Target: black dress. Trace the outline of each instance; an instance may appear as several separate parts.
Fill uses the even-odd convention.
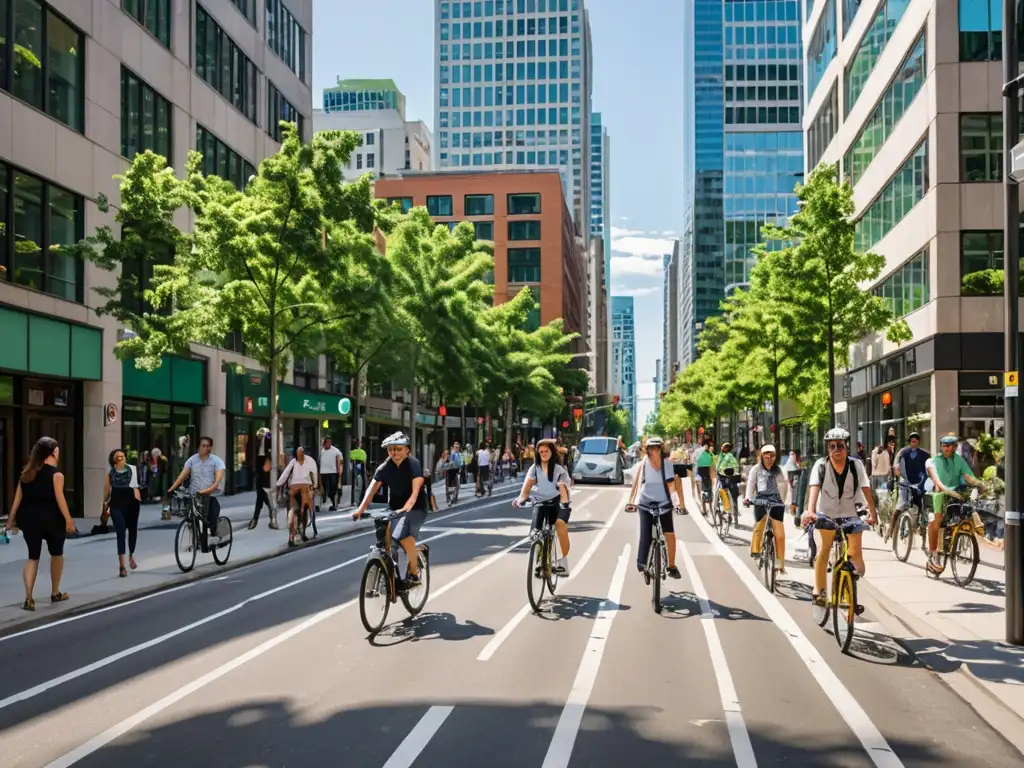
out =
[[[16,514],[16,524],[22,530],[29,552],[29,560],[40,560],[43,540],[47,543],[48,551],[51,557],[62,556],[66,534],[63,516],[58,505],[54,485],[54,476],[59,471],[54,467],[44,463],[32,481],[20,484],[23,499]]]

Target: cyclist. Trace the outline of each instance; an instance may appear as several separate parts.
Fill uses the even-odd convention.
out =
[[[703,499],[703,493],[704,489],[713,490],[717,474],[715,470],[716,457],[714,451],[714,439],[709,436],[704,439],[703,448],[698,455],[696,461],[696,468],[698,487],[701,492]]]
[[[639,539],[636,564],[639,572],[644,573],[650,548],[653,542],[652,529],[654,516],[643,507],[658,507],[663,532],[665,536],[668,557],[667,574],[677,580],[682,577],[675,564],[676,554],[676,539],[674,531],[672,491],[675,491],[679,506],[674,507],[682,514],[687,514],[683,502],[684,497],[681,478],[675,475],[674,467],[661,437],[649,435],[644,444],[645,455],[635,470],[633,485],[626,508],[626,512],[639,512],[640,518]]]
[[[908,438],[908,444],[897,453],[893,469],[895,477],[912,486],[914,491],[914,496],[912,500],[910,490],[901,484],[899,485],[898,496],[897,513],[904,511],[914,500],[920,506],[924,485],[928,477],[926,466],[927,461],[931,458],[929,453],[920,447],[920,434],[914,431]],[[889,521],[889,525],[885,538],[888,539],[892,534],[898,515],[894,514]]]
[[[878,521],[867,472],[862,461],[849,455],[849,434],[845,429],[837,427],[829,430],[824,437],[828,456],[817,461],[812,469],[809,482],[810,492],[807,510],[802,520],[804,526],[814,523],[820,517],[826,517],[846,529],[850,560],[859,575],[863,576],[866,570],[862,549],[862,534],[867,527],[857,514],[858,503],[866,504],[869,510],[867,525],[873,525]],[[820,528],[821,543],[815,562],[815,583],[812,592],[812,602],[819,607],[826,607],[828,598],[824,595],[829,559],[836,531]],[[862,606],[856,606],[857,615],[863,612]]]
[[[477,473],[476,480],[476,495],[481,496],[485,494],[487,481],[488,480],[491,467],[491,453],[488,442],[481,442],[479,449],[476,454]]]
[[[358,520],[363,516],[377,491],[382,485],[387,487],[389,494],[389,508],[404,513],[392,527],[392,539],[405,551],[408,566],[405,587],[412,587],[419,584],[418,561],[415,539],[426,517],[428,507],[424,473],[419,461],[410,455],[410,440],[403,432],[396,432],[384,439],[380,445],[387,450],[388,458],[378,466],[361,503],[352,516],[353,520]]]
[[[569,567],[567,557],[570,547],[568,524],[571,512],[569,491],[570,477],[557,452],[555,441],[545,438],[536,445],[536,461],[528,470],[519,496],[512,503],[516,507],[525,502],[532,493],[537,496],[537,505],[533,513],[532,529],[540,529],[545,519],[541,516],[546,514],[548,522],[554,525],[562,555],[554,565],[555,572],[564,577],[569,577]]]
[[[219,495],[223,492],[220,487],[226,470],[224,462],[212,452],[213,441],[211,437],[201,436],[199,442],[199,451],[187,460],[179,476],[167,491],[168,496],[184,484],[188,478],[190,492],[198,494],[201,498],[203,509],[206,514],[207,523],[205,530],[207,541],[203,551],[207,550],[211,544],[216,543],[217,535],[217,522],[220,515]]]
[[[760,451],[760,461],[749,470],[744,498],[744,505],[749,507],[753,499],[760,499],[773,502],[770,507],[760,506],[755,507],[755,532],[758,523],[767,515],[770,519],[775,540],[776,554],[775,570],[785,575],[785,533],[784,518],[786,501],[790,501],[791,510],[795,511],[797,505],[791,501],[791,491],[786,472],[776,461],[777,455],[775,445],[765,444]]]
[[[740,473],[738,460],[732,452],[732,444],[726,440],[721,447],[721,451],[715,464],[715,470],[720,486],[728,491],[732,500],[731,508],[733,514],[736,518],[738,510],[736,509],[739,492],[738,485]],[[731,474],[726,474],[727,470],[732,470]]]
[[[365,451],[362,446],[362,441],[360,440],[355,442],[349,453],[349,457],[352,483],[352,501],[355,502],[355,497],[356,487],[355,478],[360,477],[365,488],[365,467],[367,456]]]
[[[941,455],[927,459],[925,466],[928,478],[934,486],[933,504],[934,514],[928,525],[929,560],[926,567],[930,571],[940,574],[943,568],[938,550],[939,535],[943,527],[945,506],[944,494],[961,502],[964,498],[955,490],[963,484],[980,487],[982,483],[975,476],[968,463],[957,450],[958,437],[950,432],[939,440]]]
[[[297,446],[293,457],[278,480],[277,485],[278,489],[283,488],[287,483],[289,504],[288,518],[289,532],[288,547],[297,546],[297,542],[299,519],[305,515],[306,509],[313,509],[313,490],[318,486],[317,463],[312,457],[307,456],[303,447]],[[291,504],[292,499],[297,502],[294,511]]]

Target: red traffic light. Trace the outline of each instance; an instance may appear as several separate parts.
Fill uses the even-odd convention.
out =
[[[563,420],[561,424],[562,428],[564,429],[568,429],[569,427],[569,421],[567,420]]]
[[[447,410],[446,405],[442,404],[439,407],[438,412],[441,417],[446,417],[447,415]]]
[[[574,418],[578,420],[582,418],[584,413],[582,408],[573,408],[573,414]]]
[[[884,407],[889,407],[892,403],[892,396],[891,392],[887,391],[881,395],[881,402]]]
[[[613,395],[612,402],[613,400],[613,405],[614,405],[618,406],[620,402],[620,395],[615,394],[617,395]]]

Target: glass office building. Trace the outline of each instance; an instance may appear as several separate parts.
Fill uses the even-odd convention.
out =
[[[405,114],[405,97],[392,79],[352,79],[346,80],[338,78],[336,86],[323,89],[323,109],[327,112],[357,112],[395,109],[404,120]]]
[[[611,313],[612,339],[612,380],[611,385],[613,393],[619,395],[621,407],[628,410],[635,422],[637,416],[636,407],[635,327],[634,300],[633,296],[612,296]]]
[[[590,138],[591,62],[589,22],[584,0],[435,0],[435,111],[436,167],[488,169],[516,167],[558,168],[562,174],[565,194],[580,236],[589,242],[590,166],[588,146]]]
[[[590,130],[590,232],[592,237],[601,237],[604,251],[605,273],[610,291],[611,258],[610,217],[610,191],[609,180],[610,158],[610,144],[607,130],[602,123],[602,116],[599,111],[591,114]]]

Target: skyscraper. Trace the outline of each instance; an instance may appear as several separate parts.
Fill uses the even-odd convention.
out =
[[[601,237],[603,241],[604,273],[607,278],[607,289],[610,297],[611,247],[610,228],[611,224],[610,211],[610,141],[607,129],[602,123],[602,116],[599,111],[591,114],[590,133],[590,217],[591,237]]]
[[[636,391],[634,298],[630,296],[612,296],[612,392],[620,396],[620,405],[627,410],[636,423]]]
[[[589,140],[592,69],[589,21],[583,0],[435,0],[436,168],[502,169],[516,167],[559,169],[578,235],[589,242],[590,174]]]

